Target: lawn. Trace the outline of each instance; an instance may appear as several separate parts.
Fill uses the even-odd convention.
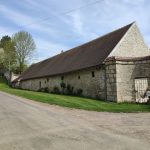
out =
[[[10,87],[0,78],[0,91],[2,91],[8,93],[25,98],[32,100],[45,103],[57,105],[65,107],[81,109],[88,110],[98,111],[115,112],[150,112],[150,105],[138,104],[121,103],[119,104],[110,102],[106,102],[98,100],[94,100],[92,99],[79,97],[71,96],[59,95],[46,93],[29,91],[26,90],[14,89]]]

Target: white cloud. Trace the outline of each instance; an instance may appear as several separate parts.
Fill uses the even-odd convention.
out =
[[[18,24],[20,26],[23,24],[27,24],[33,21],[31,18],[25,15],[22,15],[19,11],[15,10],[11,10],[13,9],[7,7],[3,5],[0,5],[0,13],[2,14],[7,18]]]
[[[74,30],[77,34],[82,35],[84,34],[83,28],[83,24],[81,16],[82,15],[78,12],[76,12],[70,15],[72,17]]]
[[[51,30],[51,28],[47,26],[44,26],[44,24],[39,24],[39,23],[41,19],[36,18],[38,17],[29,16],[16,10],[14,10],[10,8],[3,5],[0,5],[0,13],[2,14],[11,21],[17,25],[18,25],[18,29],[20,29],[20,30],[25,28],[26,29],[34,30],[40,32],[44,32],[48,34],[54,34],[54,30]]]
[[[69,48],[68,46],[61,44],[55,43],[49,42],[51,41],[46,41],[42,39],[38,38],[35,39],[35,40],[37,47],[37,52],[35,56],[33,61],[31,63],[40,61],[42,60],[58,54],[63,50],[64,51],[68,50]]]
[[[4,4],[0,6],[0,12],[10,23],[8,27],[3,27],[1,24],[0,31],[5,30],[6,28],[10,29],[11,34],[15,29],[10,25],[14,24],[18,26],[29,24],[31,24],[24,29],[31,33],[34,37],[37,44],[38,54],[38,60],[54,55],[65,49],[71,48],[93,39],[104,34],[134,21],[137,21],[138,25],[140,28],[148,44],[150,45],[150,31],[149,27],[150,21],[150,17],[149,13],[150,7],[150,2],[147,0],[103,0],[98,3],[94,4],[72,12],[68,14],[59,14],[62,12],[66,12],[73,9],[83,6],[90,2],[94,2],[96,0],[70,0],[72,1],[64,0],[59,1],[53,0],[48,1],[46,0],[25,0],[24,5],[24,10],[19,10],[12,6],[8,6]],[[49,17],[44,21],[40,21],[42,16],[44,16],[44,18]],[[25,9],[31,10],[31,14],[26,13]]]

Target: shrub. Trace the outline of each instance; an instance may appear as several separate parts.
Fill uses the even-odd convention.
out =
[[[62,89],[62,93],[64,94],[64,91],[66,87],[66,84],[63,82],[61,82],[60,85]]]
[[[60,94],[60,91],[58,87],[56,85],[53,89],[52,93],[59,94]]]
[[[44,87],[46,88],[42,88],[38,89],[38,92],[44,92],[48,93],[49,91],[48,87]]]
[[[49,91],[48,87],[45,87],[44,90],[44,92],[49,93]]]
[[[78,89],[77,90],[77,94],[76,92],[77,96],[81,96],[83,92],[84,91],[80,88]]]
[[[60,83],[61,88],[65,88],[64,89],[66,88],[66,84],[63,82]]]
[[[44,92],[44,88],[40,88],[39,90],[38,88],[38,92]]]
[[[40,92],[42,90],[38,89],[37,92]]]
[[[69,95],[73,95],[73,93],[74,87],[69,84],[67,86],[67,94]]]

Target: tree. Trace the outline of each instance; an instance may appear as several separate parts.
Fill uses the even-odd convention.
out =
[[[11,36],[10,38],[7,34],[5,37],[4,35],[0,41],[0,48],[4,48],[4,47],[7,43],[7,42],[11,40]]]
[[[6,42],[4,46],[4,59],[5,57],[4,64],[5,68],[6,68],[10,71],[14,70],[16,66],[16,52],[14,43],[10,40]]]
[[[4,68],[3,67],[4,59],[4,52],[3,48],[0,48],[0,69]]]
[[[15,66],[16,62],[16,55],[15,46],[11,39],[7,34],[5,37],[4,35],[0,41],[1,56],[0,58],[1,68],[10,70],[11,71],[13,70],[11,69]]]
[[[16,53],[16,59],[19,66],[19,70],[21,74],[24,70],[24,67],[29,58],[32,58],[34,52],[36,47],[35,43],[31,35],[32,34],[28,34],[30,33],[24,31],[20,31],[20,32],[14,34],[12,38],[13,42],[15,43]]]

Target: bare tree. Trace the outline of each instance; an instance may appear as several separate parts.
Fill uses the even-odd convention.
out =
[[[34,52],[36,48],[35,42],[34,41],[30,33],[24,31],[20,31],[20,32],[14,34],[12,38],[13,42],[15,43],[16,53],[16,59],[19,66],[19,68],[20,74],[24,69],[24,67],[29,58],[32,58]]]

